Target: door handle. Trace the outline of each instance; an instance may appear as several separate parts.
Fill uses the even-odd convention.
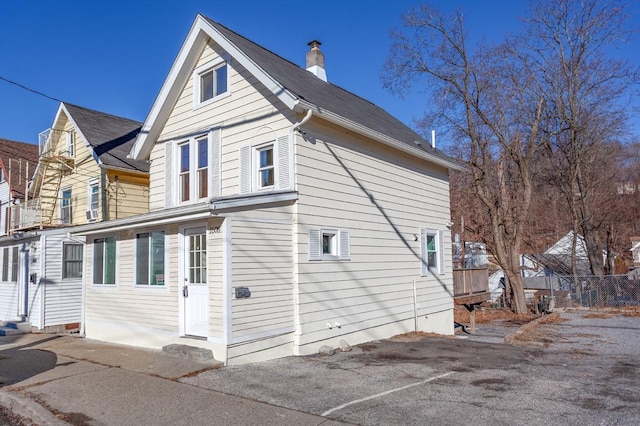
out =
[[[188,286],[185,284],[183,287],[183,297],[186,298],[189,296],[188,291]]]

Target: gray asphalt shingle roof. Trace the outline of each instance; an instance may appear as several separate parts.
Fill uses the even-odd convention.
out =
[[[108,114],[64,102],[64,105],[91,147],[104,166],[149,173],[149,163],[145,161],[135,160],[127,157],[129,153],[137,135],[142,127],[142,123],[129,119]]]
[[[325,82],[308,71],[261,46],[251,41],[209,18],[204,17],[208,22],[255,62],[262,69],[298,98],[314,105],[320,110],[326,110],[392,138],[416,147],[415,141],[421,141],[419,148],[429,153],[450,161],[451,159],[440,151],[434,148],[419,135],[406,125],[378,106],[344,89],[329,82]]]

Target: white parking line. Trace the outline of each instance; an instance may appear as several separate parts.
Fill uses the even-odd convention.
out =
[[[321,416],[327,416],[336,411],[340,410],[349,406],[363,402],[383,396],[399,391],[407,389],[413,387],[425,384],[438,379],[443,378],[454,373],[452,372],[448,372],[413,384],[408,385],[398,388],[389,390],[384,392],[360,399],[349,402],[333,408],[322,413]]]

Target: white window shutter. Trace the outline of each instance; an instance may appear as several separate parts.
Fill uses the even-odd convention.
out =
[[[211,131],[209,135],[210,155],[209,163],[210,185],[209,184],[210,197],[219,197],[221,193],[220,158],[220,129],[216,129]]]
[[[282,136],[277,139],[277,155],[276,174],[277,172],[276,190],[292,189],[292,184],[291,149],[289,136]]]
[[[174,188],[174,166],[173,151],[174,145],[170,142],[166,142],[165,146],[165,207],[171,207],[173,204],[173,200],[174,196],[173,192]]]
[[[251,150],[251,146],[245,146],[240,148],[239,156],[240,158],[240,193],[242,194],[251,192],[252,187]]]
[[[350,260],[350,236],[349,231],[343,230],[339,230],[339,258],[343,260]]]
[[[322,237],[320,229],[310,229],[308,238],[309,254],[309,260],[322,260],[322,242],[321,244]]]
[[[444,256],[444,232],[440,230],[437,232],[438,246],[438,272],[439,274],[443,274],[445,273]]]

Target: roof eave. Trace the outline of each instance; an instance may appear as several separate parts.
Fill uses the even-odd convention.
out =
[[[313,110],[315,116],[322,117],[328,121],[353,131],[357,133],[375,140],[393,148],[397,149],[414,156],[444,167],[451,170],[464,171],[465,169],[463,165],[432,154],[421,149],[402,142],[396,139],[381,133],[327,110],[320,110],[313,105],[302,101],[300,105]]]
[[[206,18],[198,14],[181,48],[141,130],[136,139],[130,153],[130,157],[137,160],[143,160],[147,159],[156,140],[170,113],[171,108],[181,92],[184,85],[191,74],[197,59],[206,45],[209,38],[215,42],[236,61],[237,61],[285,104],[292,111],[298,103],[298,98],[268,74],[213,26]]]

